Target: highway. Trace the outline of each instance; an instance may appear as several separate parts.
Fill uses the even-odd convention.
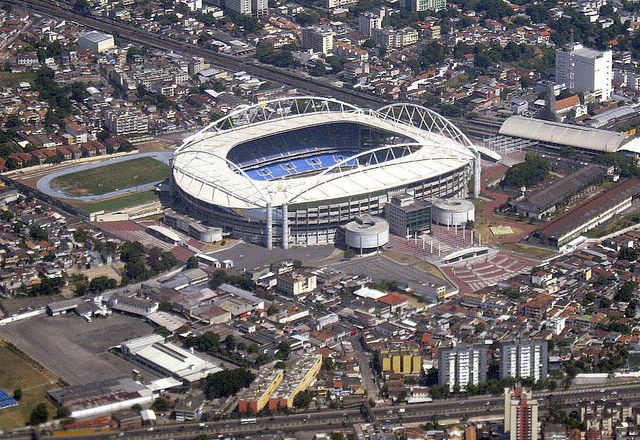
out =
[[[2,0],[0,3],[8,3],[20,8],[26,7],[30,10],[51,16],[55,16],[82,24],[90,28],[113,34],[136,43],[170,51],[174,51],[204,58],[216,66],[234,71],[243,71],[260,78],[282,84],[320,96],[326,96],[344,100],[363,107],[378,108],[389,103],[384,98],[357,91],[352,89],[340,87],[321,80],[286,69],[259,63],[254,60],[218,53],[193,44],[174,40],[148,31],[104,18],[81,15],[71,10],[60,7],[54,1],[40,0]]]
[[[312,432],[327,431],[350,428],[354,423],[362,423],[366,421],[359,409],[347,409],[269,417],[259,417],[255,424],[241,424],[238,419],[228,419],[219,421],[207,422],[202,427],[197,423],[155,426],[153,430],[143,429],[126,431],[122,435],[128,439],[190,439],[199,434],[205,434],[209,436],[230,435],[238,437],[249,436],[261,433],[292,433],[302,431]],[[440,400],[421,404],[377,407],[370,410],[379,425],[398,425],[404,423],[424,423],[433,419],[486,417],[501,418],[503,413],[503,396],[474,396],[466,398]],[[546,406],[550,398],[557,399],[560,405],[568,411],[577,409],[579,403],[603,400],[611,400],[619,402],[637,403],[640,399],[640,383],[628,383],[614,385],[586,387],[533,393],[540,400],[541,414],[546,414]],[[99,433],[94,435],[74,436],[75,439],[98,440],[117,438],[119,433]],[[30,433],[15,434],[0,436],[3,439],[29,439]],[[399,408],[404,408],[404,413],[399,412]]]

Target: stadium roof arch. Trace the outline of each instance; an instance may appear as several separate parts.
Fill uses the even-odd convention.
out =
[[[396,104],[376,110],[363,109],[331,98],[303,96],[280,98],[239,109],[215,121],[185,140],[172,157],[173,176],[176,184],[187,194],[207,203],[231,208],[250,209],[282,204],[312,202],[373,192],[407,184],[423,179],[440,175],[463,166],[474,160],[476,149],[472,142],[446,118],[426,108],[409,104]],[[379,146],[353,155],[317,174],[270,181],[254,180],[227,157],[232,148],[251,140],[312,126],[344,122],[355,123],[398,134],[410,139],[409,143]],[[354,166],[344,166],[367,155],[373,160]],[[387,160],[377,162],[378,152],[384,152]]]
[[[516,137],[534,140],[541,142],[567,146],[602,153],[612,153],[622,150],[639,151],[639,141],[627,134],[569,124],[517,116],[512,116],[504,121],[499,131],[500,135]]]

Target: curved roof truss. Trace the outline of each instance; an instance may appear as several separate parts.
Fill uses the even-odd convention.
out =
[[[354,174],[375,169],[381,169],[387,167],[394,166],[400,163],[411,161],[419,162],[450,159],[458,159],[457,157],[444,155],[432,156],[417,159],[411,156],[415,151],[424,145],[420,143],[405,143],[401,144],[395,144],[385,145],[361,152],[344,159],[337,163],[325,169],[306,185],[304,189],[288,199],[293,203],[295,199],[314,188],[322,184]],[[378,155],[377,152],[385,152],[385,155]],[[366,161],[360,161],[361,158],[366,158]]]
[[[463,146],[477,153],[476,147],[461,130],[445,117],[425,107],[413,104],[402,103],[388,105],[381,108],[376,111],[381,119],[390,119],[396,122],[412,126],[422,131],[426,131],[450,139]]]
[[[273,121],[279,119],[287,119],[302,115],[314,113],[335,112],[356,112],[360,113],[365,111],[355,106],[332,98],[325,98],[309,96],[298,96],[294,97],[284,97],[240,108],[212,122],[196,133],[186,139],[177,151],[181,151],[190,145],[203,140],[211,136],[230,131],[250,125]]]

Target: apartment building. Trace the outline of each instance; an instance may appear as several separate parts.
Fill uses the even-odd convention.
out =
[[[466,390],[469,385],[477,386],[481,382],[486,381],[487,361],[487,349],[483,346],[460,346],[452,348],[444,349],[440,351],[438,370],[439,376],[439,383],[447,386],[450,392],[457,388],[462,391]]]
[[[510,342],[503,342],[500,346],[500,378],[510,377],[517,378],[532,378],[536,380],[546,379],[548,371],[548,344],[546,340],[517,340]]]
[[[259,372],[254,381],[249,388],[243,390],[239,397],[238,405],[238,409],[241,414],[251,413],[252,414],[258,414],[269,402],[270,397],[282,382],[284,377],[284,371],[280,369],[263,368]]]
[[[317,376],[321,368],[322,362],[322,355],[316,354],[302,357],[288,370],[282,382],[276,389],[269,400],[269,410],[274,411],[280,408],[292,408],[295,397],[301,392],[306,390],[313,382]]]

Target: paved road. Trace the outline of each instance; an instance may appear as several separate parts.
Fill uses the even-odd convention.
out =
[[[352,346],[359,365],[363,383],[367,392],[367,396],[376,400],[380,398],[379,388],[376,384],[375,379],[375,375],[369,361],[370,358],[363,346],[359,336],[358,336],[351,339]]]
[[[251,438],[252,435],[265,433],[325,432],[343,428],[350,428],[353,424],[365,422],[358,409],[338,410],[283,416],[258,418],[256,423],[244,425],[237,419],[231,419],[215,422],[209,422],[203,427],[193,423],[187,424],[158,426],[152,431],[142,429],[128,431],[122,436],[128,439],[190,439],[199,434],[215,435],[222,434]],[[435,417],[441,420],[445,418],[458,418],[489,417],[499,420],[503,415],[503,396],[474,396],[467,398],[441,400],[429,403],[389,407],[375,407],[372,411],[380,424],[395,424],[421,422]],[[559,400],[563,408],[575,410],[580,402],[587,402],[601,400],[610,400],[636,404],[640,398],[640,382],[596,387],[588,387],[550,392],[535,392],[535,396],[540,399],[541,413],[546,413],[546,405],[550,397]],[[115,433],[86,436],[73,436],[77,439],[96,439],[103,440],[115,438]],[[0,438],[23,439],[30,438],[25,434],[0,436]],[[404,414],[397,411],[401,408],[405,408]]]

